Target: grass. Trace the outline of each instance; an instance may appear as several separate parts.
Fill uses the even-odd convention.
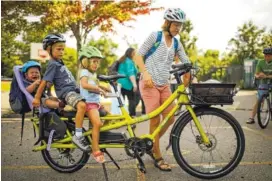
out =
[[[10,90],[10,86],[11,82],[9,81],[1,81],[1,92],[9,92]]]

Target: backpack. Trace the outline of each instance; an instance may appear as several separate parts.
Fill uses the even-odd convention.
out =
[[[13,77],[11,84],[11,86],[9,96],[9,101],[11,109],[16,113],[17,113],[21,114],[22,118],[21,137],[21,141],[20,145],[22,145],[23,130],[24,126],[25,113],[29,112],[31,111],[31,107],[29,105],[25,94],[22,89],[24,88],[23,83],[19,80],[23,79],[23,76],[20,70],[20,68],[23,66],[14,66],[13,69],[14,74]]]
[[[14,76],[11,83],[11,87],[9,95],[9,101],[11,109],[16,113],[23,114],[31,111],[31,110],[27,102],[26,98],[24,94],[21,90],[18,84],[16,77]]]
[[[61,120],[59,116],[54,112],[48,112],[40,114],[39,119],[39,138],[35,144],[36,146],[41,140],[46,139],[48,139],[48,143],[49,141],[51,144],[52,139],[59,139],[64,138],[66,132],[67,126],[63,120]]]
[[[118,70],[120,62],[117,60],[115,61],[111,64],[112,65],[108,67],[108,75],[117,75],[118,74]]]
[[[144,62],[146,61],[148,57],[152,55],[156,50],[160,44],[160,43],[162,39],[162,31],[158,31],[158,32],[157,36],[156,41],[153,45],[149,50],[145,56],[144,57]],[[175,52],[177,52],[178,48],[178,41],[174,36],[174,44]]]

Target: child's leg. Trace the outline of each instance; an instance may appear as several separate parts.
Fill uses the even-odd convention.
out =
[[[76,104],[77,112],[75,118],[76,125],[75,134],[72,139],[73,143],[77,145],[80,149],[87,152],[88,151],[90,151],[89,143],[86,140],[84,136],[82,136],[82,133],[83,121],[86,110],[86,106],[85,102],[81,101],[80,101]]]
[[[65,106],[65,104],[57,98],[55,97],[43,97],[42,100],[42,105],[45,107],[53,109],[62,108],[66,107]]]
[[[92,109],[90,110],[89,110],[87,114],[88,114],[88,117],[91,122],[93,127],[92,130],[92,150],[95,152],[100,150],[98,144],[99,140],[100,128],[102,125],[101,121],[100,120],[99,113],[97,109]]]
[[[82,133],[83,121],[86,110],[86,103],[83,101],[84,99],[81,95],[75,92],[71,92],[66,95],[65,100],[67,104],[77,109],[76,115],[75,118],[75,126],[76,124],[75,134],[72,139],[73,143],[77,145],[81,150],[86,151],[90,151],[90,148],[88,143],[85,138],[85,137],[82,136]]]
[[[92,130],[92,153],[95,159],[98,163],[102,163],[105,162],[104,154],[100,151],[99,144],[100,127],[104,124],[101,123],[99,112],[98,110],[99,106],[98,104],[94,104],[90,103],[88,104],[87,105],[87,113],[88,117],[91,122],[93,127]]]
[[[52,100],[48,98],[46,100],[45,98],[44,105],[49,108],[55,109],[59,108],[59,106],[60,102],[58,101]]]
[[[83,127],[83,123],[84,117],[86,110],[86,103],[82,101],[79,101],[76,106],[77,111],[76,114],[75,118],[76,124],[76,128],[81,128]]]

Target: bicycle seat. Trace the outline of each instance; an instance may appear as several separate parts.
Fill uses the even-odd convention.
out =
[[[109,76],[105,75],[98,75],[97,78],[101,81],[116,81],[120,78],[126,78],[126,76],[121,74],[116,74],[118,75],[107,75]]]

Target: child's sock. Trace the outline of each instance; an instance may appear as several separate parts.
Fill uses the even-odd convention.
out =
[[[81,137],[82,135],[82,128],[76,128],[75,132],[76,130],[75,134],[77,137]]]

